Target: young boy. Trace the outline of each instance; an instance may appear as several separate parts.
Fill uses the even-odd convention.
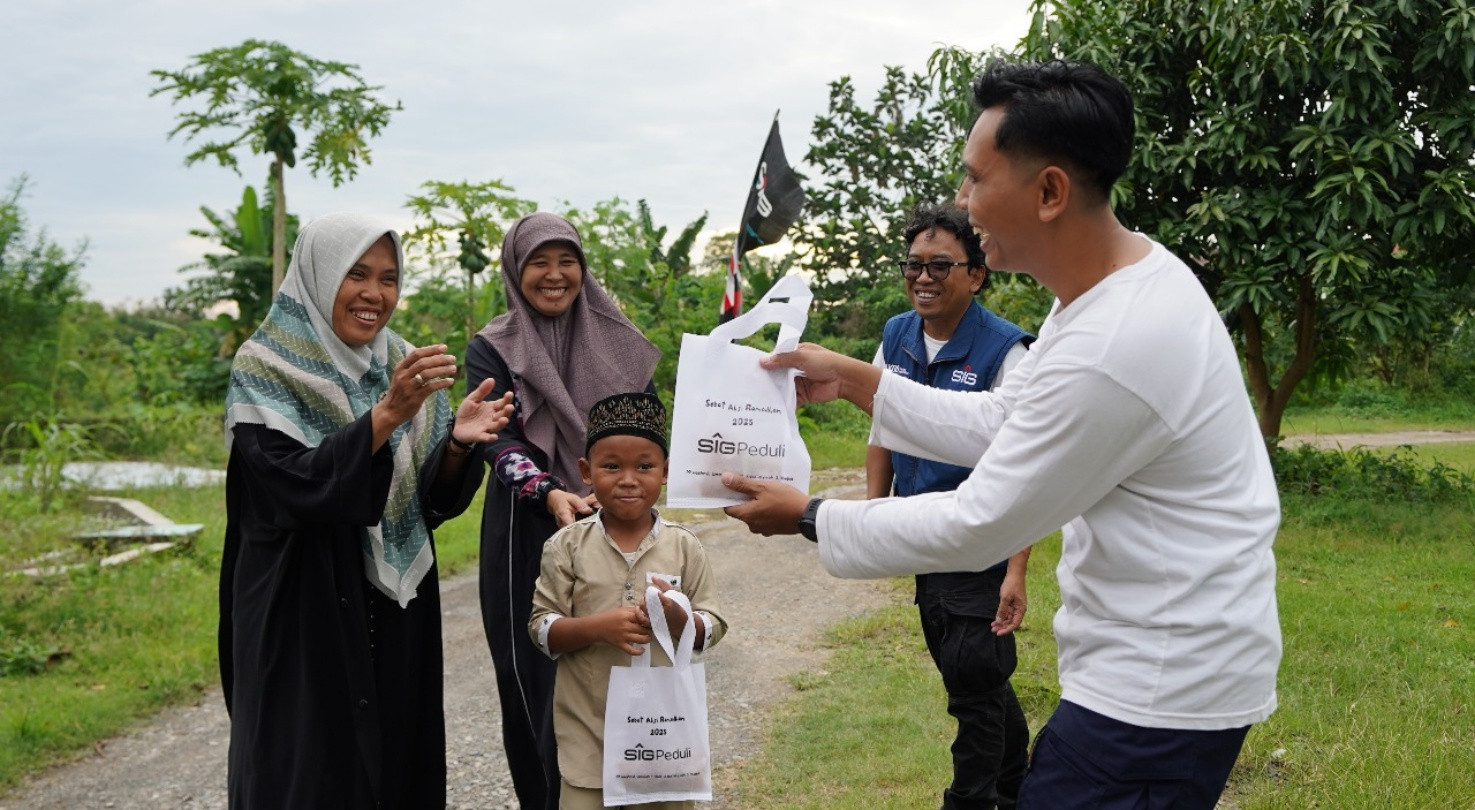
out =
[[[554,725],[562,780],[560,806],[564,810],[602,810],[604,714],[611,666],[626,666],[652,639],[644,598],[647,585],[679,590],[690,598],[695,624],[695,649],[705,650],[721,640],[727,624],[717,611],[711,572],[698,539],[686,528],[663,522],[654,509],[668,474],[665,410],[657,396],[630,392],[596,402],[589,415],[585,457],[579,460],[580,473],[599,501],[600,511],[559,531],[545,543],[528,630],[542,651],[558,660],[554,701]],[[685,611],[663,595],[662,602],[673,637],[679,637],[686,619]],[[691,808],[695,802],[661,802],[638,805],[643,810]],[[670,665],[658,643],[652,647],[652,665]]]

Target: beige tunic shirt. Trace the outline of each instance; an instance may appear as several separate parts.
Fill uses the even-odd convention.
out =
[[[694,611],[702,614],[707,627],[705,650],[719,641],[727,628],[717,608],[713,578],[704,550],[694,534],[683,526],[656,520],[652,533],[642,540],[631,563],[607,535],[597,513],[560,530],[545,544],[528,629],[532,639],[546,652],[547,626],[560,617],[583,617],[618,607],[643,605],[646,585],[657,576],[688,596]],[[600,643],[559,655],[554,698],[554,722],[561,776],[572,786],[602,788],[604,714],[611,666],[629,666],[631,656],[608,644]],[[658,644],[651,645],[653,666],[671,665]]]

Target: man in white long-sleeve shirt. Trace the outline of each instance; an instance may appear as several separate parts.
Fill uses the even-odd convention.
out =
[[[1030,352],[994,392],[962,393],[931,389],[811,344],[764,361],[771,368],[798,368],[801,402],[845,398],[873,414],[872,445],[974,468],[957,491],[865,501],[814,500],[790,487],[728,475],[724,483],[754,499],[727,511],[763,534],[799,532],[818,542],[823,565],[838,577],[873,577],[986,568],[1064,526],[1059,581],[1062,605],[1054,619],[1062,702],[1039,735],[1018,808],[1213,808],[1250,726],[1275,710],[1275,679],[1281,653],[1271,546],[1279,523],[1279,498],[1230,338],[1206,292],[1185,265],[1161,245],[1120,225],[1109,205],[1110,188],[1127,163],[1133,134],[1131,98],[1119,81],[1090,64],[991,63],[972,88],[982,112],[967,141],[959,202],[980,234],[991,269],[1028,273],[1058,297]]]

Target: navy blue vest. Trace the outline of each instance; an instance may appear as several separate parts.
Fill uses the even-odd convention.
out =
[[[1019,341],[1033,342],[1033,336],[973,301],[953,335],[932,361],[928,364],[921,317],[913,310],[891,317],[882,331],[882,358],[888,369],[910,379],[936,388],[965,391],[985,391],[990,388],[1009,350]],[[919,458],[896,452],[891,452],[894,475],[893,490],[896,495],[907,496],[929,492],[953,490],[967,478],[973,469]]]

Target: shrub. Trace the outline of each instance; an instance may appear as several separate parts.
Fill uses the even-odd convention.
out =
[[[26,638],[12,638],[0,627],[0,677],[40,674],[45,670],[49,663],[62,653],[54,647],[46,647]]]
[[[1396,500],[1408,502],[1442,502],[1475,497],[1475,477],[1439,462],[1425,466],[1407,445],[1388,454],[1376,453],[1360,447],[1348,451],[1324,450],[1308,445],[1287,448],[1277,445],[1271,447],[1271,458],[1280,491],[1285,494],[1317,496],[1330,495],[1347,498]]]
[[[71,488],[63,473],[67,462],[98,457],[88,428],[63,421],[59,414],[47,419],[36,419],[8,424],[0,438],[0,447],[10,447],[8,454],[19,466],[4,494],[4,501],[23,502],[31,508],[42,513],[51,512],[62,504]]]

